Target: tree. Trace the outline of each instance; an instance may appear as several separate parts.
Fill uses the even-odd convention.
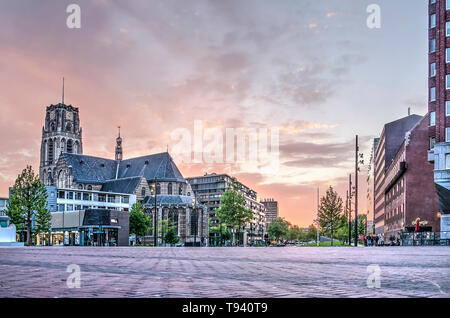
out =
[[[299,241],[302,235],[302,230],[296,225],[291,227],[288,229],[288,233],[287,236],[289,241]]]
[[[11,222],[15,224],[17,229],[23,229],[23,223],[26,222],[27,238],[27,245],[32,245],[32,219],[35,214],[41,214],[41,218],[46,213],[42,212],[47,209],[47,192],[45,187],[39,178],[39,176],[35,174],[31,166],[27,166],[17,178],[12,190],[11,200],[7,209],[7,215],[11,217]],[[44,220],[47,216],[41,219]]]
[[[319,213],[319,222],[322,229],[325,233],[331,233],[331,245],[333,245],[334,235],[335,232],[338,227],[341,216],[343,201],[333,189],[331,185],[327,191],[325,196],[321,198],[320,202]]]
[[[36,213],[35,220],[35,233],[38,235],[42,233],[46,233],[50,231],[51,221],[52,217],[50,212],[46,209],[42,209]]]
[[[136,235],[136,240],[138,236],[143,236],[147,234],[150,230],[152,221],[148,215],[144,213],[141,203],[134,203],[131,208],[130,212],[129,221],[130,233]]]
[[[278,217],[278,218],[271,222],[268,227],[267,231],[270,237],[276,239],[278,242],[281,238],[285,238],[287,236],[289,229],[289,224],[288,222],[283,219],[285,218]]]
[[[166,243],[171,244],[169,245],[177,244],[179,241],[179,237],[177,236],[174,228],[169,228],[164,238]]]
[[[317,229],[312,223],[308,228],[308,233],[307,231],[306,239],[310,241],[312,240],[316,240],[317,236]]]
[[[253,219],[253,213],[251,209],[246,208],[245,202],[245,198],[239,191],[239,184],[234,178],[232,181],[231,187],[226,190],[222,195],[219,207],[216,211],[216,214],[220,222],[229,225],[233,229],[237,228],[239,230],[247,223]]]

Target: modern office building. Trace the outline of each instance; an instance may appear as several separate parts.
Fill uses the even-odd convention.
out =
[[[428,54],[429,58],[429,92],[428,107],[430,120],[429,121],[429,143],[428,160],[434,163],[434,181],[439,204],[439,210],[441,218],[441,231],[449,233],[442,233],[443,236],[450,238],[450,0],[429,0],[429,50]]]
[[[276,219],[279,215],[278,202],[276,201],[272,198],[268,199],[265,199],[260,202],[264,205],[264,206],[266,210],[266,217],[265,226],[266,232],[270,223]]]
[[[411,115],[406,117],[384,125],[384,126],[377,145],[374,158],[374,211],[375,233],[376,234],[384,238],[385,226],[385,192],[388,185],[385,180],[386,176],[386,172],[393,160],[397,152],[405,139],[406,133],[412,129],[422,118],[422,116],[416,115]]]
[[[229,188],[230,188],[233,182],[233,178],[226,174],[219,174],[213,173],[200,176],[187,178],[198,201],[206,206],[209,214],[211,225],[218,225],[219,221],[215,212],[219,207],[222,194]],[[253,211],[253,219],[246,227],[247,236],[250,241],[255,240],[260,240],[264,239],[266,211],[264,204],[260,203],[257,198],[257,192],[253,190],[236,180],[239,187],[239,191],[244,195],[246,202],[246,206]],[[210,244],[214,245],[218,243],[219,237],[219,233],[210,233]]]

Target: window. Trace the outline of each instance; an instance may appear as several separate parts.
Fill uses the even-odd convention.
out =
[[[430,90],[430,101],[435,101],[436,99],[436,89],[435,87],[431,87]]]
[[[169,183],[168,186],[168,194],[171,195],[172,193],[172,183]]]
[[[102,194],[99,194],[98,199],[99,202],[106,202],[106,195]]]
[[[156,189],[156,193],[158,196],[161,192],[161,185],[158,183],[157,182]]]
[[[446,75],[446,89],[450,89],[450,75]]]
[[[67,207],[67,211],[73,211],[73,205],[72,204],[68,204]]]
[[[446,170],[449,169],[450,169],[450,154],[446,154],[445,158],[446,160]]]
[[[450,128],[446,128],[445,135],[445,141],[448,142],[450,141]]]
[[[430,137],[430,150],[433,149],[434,149],[434,148],[436,141],[435,137]]]
[[[79,184],[78,187],[78,189],[82,190],[83,189],[83,185],[81,184]]]
[[[144,196],[146,195],[146,189],[143,187],[141,190],[141,195]]]
[[[72,192],[68,192],[68,199],[73,200],[74,196],[74,193]]]
[[[436,63],[431,63],[430,66],[430,77],[432,77],[436,76]]]
[[[432,14],[430,17],[430,28],[435,28],[436,26],[436,14]]]
[[[64,204],[58,204],[58,212],[63,212],[64,210]]]
[[[129,202],[129,197],[128,196],[124,196],[122,202],[128,204]]]
[[[436,48],[436,39],[434,38],[430,40],[430,53],[431,53],[435,52]]]
[[[449,10],[450,8],[450,1],[448,0],[446,0],[446,10]]]
[[[435,126],[436,120],[436,115],[435,117],[436,113],[434,112],[430,112],[430,126]]]
[[[77,200],[81,200],[82,198],[82,194],[80,192],[76,192],[75,195],[75,199]]]
[[[83,200],[85,201],[90,200],[90,196],[89,193],[83,193]]]
[[[437,3],[436,2],[436,0],[431,0],[430,3],[431,4]]]
[[[179,187],[179,195],[182,195],[183,189],[181,184]]]
[[[450,101],[446,101],[446,116],[450,116]]]
[[[65,192],[63,191],[59,191],[58,194],[58,198],[63,199],[65,199]]]
[[[87,188],[87,190],[92,190],[92,186],[90,185],[88,185]]]

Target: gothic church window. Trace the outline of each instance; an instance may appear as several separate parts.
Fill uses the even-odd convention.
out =
[[[171,195],[172,193],[172,183],[169,183],[168,186],[168,194]]]

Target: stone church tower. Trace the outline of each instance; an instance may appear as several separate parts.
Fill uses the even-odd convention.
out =
[[[80,122],[78,108],[64,104],[64,94],[62,103],[54,105],[47,106],[46,111],[45,123],[42,130],[42,138],[40,156],[40,168],[39,172],[41,181],[46,185],[55,185],[56,181],[55,174],[55,169],[56,163],[61,153],[68,152],[66,153],[82,154],[82,130],[80,126]]]

